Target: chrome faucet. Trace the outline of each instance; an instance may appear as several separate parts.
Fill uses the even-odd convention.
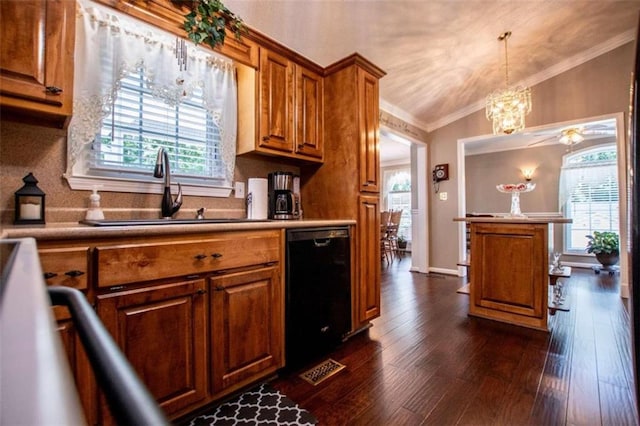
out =
[[[170,168],[169,157],[164,148],[159,148],[156,163],[154,170],[154,177],[159,178],[164,177],[164,192],[161,205],[162,215],[163,219],[170,219],[180,208],[182,204],[182,191],[180,183],[178,183],[179,190],[175,202],[172,198],[170,184],[171,186]],[[165,165],[166,163],[166,174],[164,171]]]

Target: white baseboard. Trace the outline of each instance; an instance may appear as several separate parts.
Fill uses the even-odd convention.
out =
[[[458,276],[459,274],[457,269],[456,269],[436,268],[433,267],[429,268],[429,272],[444,274],[449,275]]]

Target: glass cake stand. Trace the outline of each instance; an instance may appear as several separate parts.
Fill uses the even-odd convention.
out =
[[[536,183],[520,183],[516,184],[502,184],[496,185],[497,190],[503,193],[511,193],[511,209],[508,217],[521,218],[526,218],[527,216],[522,213],[520,207],[520,198],[519,200],[520,193],[524,193],[529,192],[535,189]]]

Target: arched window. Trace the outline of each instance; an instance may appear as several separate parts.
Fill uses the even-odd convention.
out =
[[[615,144],[606,144],[565,155],[560,176],[559,200],[565,216],[572,219],[573,223],[565,225],[565,252],[584,253],[587,243],[586,235],[590,235],[595,231],[608,231],[619,232],[619,206],[617,164],[617,153]]]

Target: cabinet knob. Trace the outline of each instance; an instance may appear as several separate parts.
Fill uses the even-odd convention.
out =
[[[223,286],[219,285],[218,285],[214,287],[215,291],[223,291],[226,289]]]
[[[199,254],[193,257],[198,260],[202,260],[206,258],[207,256],[204,254]]]
[[[263,136],[262,139],[262,141],[266,142],[270,140],[270,137],[268,136]]]
[[[214,253],[211,255],[214,259],[218,259],[222,257],[224,255],[220,253]]]
[[[65,276],[66,275],[70,277],[77,277],[81,276],[85,274],[85,272],[77,270],[73,270],[65,272]]]
[[[55,277],[59,274],[56,273],[50,272],[45,272],[43,275],[45,279],[50,279]]]
[[[46,92],[49,94],[58,95],[64,91],[62,89],[55,86],[46,86]]]
[[[206,290],[202,289],[198,289],[196,292],[196,294],[201,295],[206,293]]]

